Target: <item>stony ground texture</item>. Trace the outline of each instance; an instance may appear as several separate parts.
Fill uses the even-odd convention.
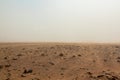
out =
[[[91,44],[73,43],[0,43],[0,80],[120,80],[120,45],[118,44]]]

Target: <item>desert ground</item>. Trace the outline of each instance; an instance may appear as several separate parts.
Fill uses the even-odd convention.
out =
[[[114,44],[86,43],[0,43],[0,80],[120,80],[120,44]]]

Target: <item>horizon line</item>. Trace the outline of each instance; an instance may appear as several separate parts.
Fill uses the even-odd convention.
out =
[[[86,41],[82,42],[84,41],[23,41],[25,42],[21,41],[16,41],[12,42],[14,41],[8,41],[10,42],[4,41],[5,42],[1,41],[0,44],[5,44],[3,43],[8,44],[6,43],[10,44],[8,43],[12,44],[13,42],[13,44],[16,43],[20,44],[19,43],[25,44],[29,44],[33,43],[37,44],[42,43],[66,43],[79,44],[120,44],[120,42],[102,42],[98,41],[94,42]]]

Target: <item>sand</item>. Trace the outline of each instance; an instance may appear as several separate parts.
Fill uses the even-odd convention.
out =
[[[120,80],[120,44],[88,44],[82,43],[0,43],[0,80]]]

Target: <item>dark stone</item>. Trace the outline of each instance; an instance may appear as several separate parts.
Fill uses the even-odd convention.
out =
[[[87,72],[87,74],[92,75],[92,73],[91,72]]]
[[[98,75],[97,78],[104,77],[104,75]]]
[[[115,46],[115,48],[120,48],[120,46]]]
[[[4,68],[3,67],[3,65],[0,65],[0,69]]]
[[[117,57],[117,59],[120,59],[120,57]]]
[[[73,56],[73,58],[77,56],[73,55],[72,58]]]
[[[25,50],[25,48],[22,48],[22,50]]]
[[[64,75],[62,72],[60,75]]]
[[[21,77],[26,77],[26,76],[22,74]]]
[[[54,65],[56,65],[52,62],[49,62],[49,64]]]
[[[5,79],[8,80],[10,80],[10,78]]]
[[[17,60],[17,58],[13,58],[12,60]]]
[[[65,70],[67,69],[62,67],[61,70]]]
[[[60,53],[59,56],[61,56],[61,57],[65,55],[62,53]]]
[[[41,56],[45,56],[45,54],[41,54]]]
[[[27,69],[29,70],[25,69],[23,73],[26,74],[34,72],[33,71],[32,69]]]
[[[54,47],[50,47],[50,49],[54,49]]]
[[[17,56],[22,56],[22,54],[18,54]]]
[[[9,57],[4,57],[4,59],[7,59]]]
[[[78,54],[79,57],[82,55]]]
[[[6,64],[5,67],[10,67],[11,65],[10,64]]]

